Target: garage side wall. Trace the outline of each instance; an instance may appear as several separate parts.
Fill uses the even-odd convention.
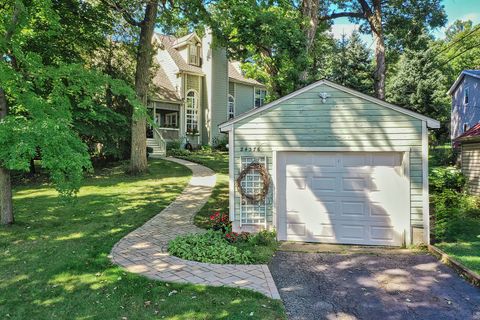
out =
[[[394,148],[408,148],[410,152],[410,163],[411,225],[415,228],[423,228],[422,153],[422,121],[323,84],[281,103],[273,108],[244,119],[234,125],[234,178],[237,178],[241,168],[241,158],[247,156],[266,157],[268,169],[272,178],[274,174],[273,151],[279,148],[295,151],[310,148],[351,148],[357,150],[363,148],[374,148],[388,151]],[[234,225],[237,230],[253,231],[264,226],[242,224],[240,229],[240,211],[241,201],[238,191],[234,189]],[[273,196],[276,186],[272,186],[266,202],[267,214],[267,227],[274,227],[273,207]],[[320,93],[327,93],[328,97],[324,104],[319,96]]]

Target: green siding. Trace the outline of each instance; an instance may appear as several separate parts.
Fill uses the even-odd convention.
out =
[[[253,86],[237,83],[235,83],[235,115],[237,116],[250,110],[253,108],[254,94],[254,88]]]
[[[285,147],[307,148],[320,147],[350,147],[354,148],[369,147],[385,148],[410,147],[411,210],[411,222],[413,226],[423,225],[422,212],[423,208],[422,179],[422,121],[391,109],[379,105],[325,85],[321,85],[297,96],[281,103],[273,108],[242,120],[235,124],[235,147],[234,151],[235,163],[235,179],[239,171],[240,163],[240,157],[249,155],[260,156],[267,156],[270,172],[272,176],[272,148]],[[235,205],[235,219],[239,220],[239,213],[240,200],[236,192]],[[261,152],[247,152],[241,151],[241,147],[259,147]],[[324,105],[319,97],[320,92],[326,92],[330,95]],[[272,222],[272,212],[270,204],[268,214],[268,221]]]

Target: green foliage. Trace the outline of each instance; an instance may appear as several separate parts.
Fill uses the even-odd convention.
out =
[[[299,73],[307,66],[307,57],[304,49],[306,39],[301,27],[303,22],[300,11],[287,1],[274,2],[263,0],[259,1],[253,0],[224,0],[218,2],[212,9],[212,21],[213,29],[220,33],[218,40],[220,44],[228,48],[228,54],[242,61],[254,62],[246,65],[245,70],[248,76],[261,80],[269,86],[270,92],[276,97],[282,96],[297,89],[298,85]]]
[[[157,214],[176,198],[187,184],[191,174],[187,168],[169,161],[157,160],[149,162],[149,172],[143,176],[125,175],[125,166],[117,163],[96,172],[94,176],[85,179],[74,207],[66,207],[58,204],[56,191],[48,185],[31,184],[15,188],[14,197],[17,224],[7,227],[0,227],[0,318],[16,320],[35,319],[119,319],[123,318],[142,320],[158,318],[175,319],[184,315],[188,319],[207,319],[212,315],[228,314],[230,319],[244,319],[246,310],[255,312],[255,316],[262,319],[285,319],[281,301],[269,299],[261,294],[236,288],[198,286],[190,284],[167,283],[128,272],[112,263],[108,256],[114,244]],[[151,305],[146,305],[145,301],[152,301]],[[169,295],[174,289],[178,293]],[[231,301],[243,301],[238,304]]]
[[[462,238],[464,235],[469,234],[469,226],[472,226],[473,218],[467,215],[469,214],[475,205],[470,196],[455,191],[450,189],[446,189],[431,196],[435,217],[434,233],[436,241],[454,241]]]
[[[189,234],[191,235],[180,236],[169,242],[168,249],[171,254],[183,259],[209,263],[228,264],[247,264],[252,262],[251,252],[247,251],[242,252],[228,242],[225,238],[222,232],[210,230],[202,234]]]
[[[370,51],[362,41],[358,32],[353,32],[352,35],[348,39],[343,35],[341,40],[337,42],[333,56],[333,68],[331,78],[334,81],[340,84],[367,94],[373,94],[374,91],[373,80],[374,67]]]
[[[439,63],[435,58],[435,53],[431,50],[424,50],[420,51],[406,50],[401,56],[395,68],[395,72],[390,77],[387,84],[387,101],[441,121],[444,126],[450,120],[450,103],[449,98],[446,94],[449,84]],[[433,42],[429,42],[429,46],[433,46]]]
[[[466,179],[459,169],[452,167],[437,167],[431,169],[429,176],[430,192],[435,193],[440,193],[445,190],[450,190],[458,192],[463,192],[466,183]]]
[[[176,149],[181,149],[181,140],[179,139],[171,141],[169,141],[167,142],[166,149],[168,151]]]
[[[255,245],[260,245],[262,246],[275,244],[276,242],[276,237],[277,235],[275,231],[262,230],[256,234],[249,239],[250,242]]]
[[[429,154],[429,163],[430,167],[439,166],[450,166],[454,165],[458,155],[456,150],[453,149],[450,142],[448,142],[442,145],[437,145],[430,149]],[[435,141],[436,138],[434,133],[431,133],[430,137],[430,142]]]
[[[133,90],[124,82],[107,76],[97,71],[89,69],[80,61],[81,52],[66,46],[63,51],[50,51],[50,46],[62,40],[67,28],[79,28],[73,25],[64,26],[61,22],[67,13],[59,8],[51,1],[35,0],[27,3],[16,1],[1,8],[0,32],[8,31],[8,36],[0,40],[0,54],[4,57],[0,62],[0,83],[6,94],[9,107],[8,115],[0,124],[0,164],[11,170],[28,170],[30,161],[40,149],[43,168],[48,171],[58,190],[64,195],[71,195],[78,191],[83,173],[91,169],[89,150],[81,126],[76,126],[75,121],[82,117],[88,122],[93,122],[100,128],[105,128],[112,121],[118,121],[120,125],[124,124],[119,117],[102,105],[107,89],[114,95],[123,99],[139,114],[145,109],[136,98]],[[87,34],[83,29],[80,33],[94,42],[90,36],[95,37],[100,35]],[[80,2],[70,1],[71,6],[81,6]],[[39,39],[45,43],[45,47],[40,46]]]
[[[190,150],[182,149],[169,149],[171,150],[167,150],[167,156],[177,157],[181,158],[185,158],[189,156],[192,152],[188,151]]]

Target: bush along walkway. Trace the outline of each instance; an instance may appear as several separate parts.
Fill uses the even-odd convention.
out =
[[[166,159],[186,166],[192,170],[193,176],[188,185],[174,202],[142,226],[121,239],[112,249],[111,258],[114,263],[123,267],[130,272],[140,274],[153,279],[170,282],[201,284],[212,286],[226,286],[250,289],[261,293],[271,298],[281,299],[267,265],[225,265],[204,263],[184,260],[170,255],[167,251],[169,241],[179,235],[204,232],[204,230],[193,225],[193,217],[208,200],[216,181],[216,177],[213,171],[203,166],[184,160],[173,158]]]

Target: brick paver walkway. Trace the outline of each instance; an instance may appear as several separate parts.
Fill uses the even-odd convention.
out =
[[[168,241],[174,238],[178,235],[205,231],[193,225],[193,217],[208,200],[216,181],[216,177],[213,171],[201,165],[175,158],[166,159],[186,166],[192,170],[193,176],[188,185],[175,201],[149,221],[120,240],[113,248],[111,254],[112,261],[131,272],[140,274],[153,279],[171,282],[190,283],[214,286],[225,286],[245,288],[260,292],[271,298],[281,299],[267,265],[226,265],[203,263],[185,260],[169,255],[167,251]]]

